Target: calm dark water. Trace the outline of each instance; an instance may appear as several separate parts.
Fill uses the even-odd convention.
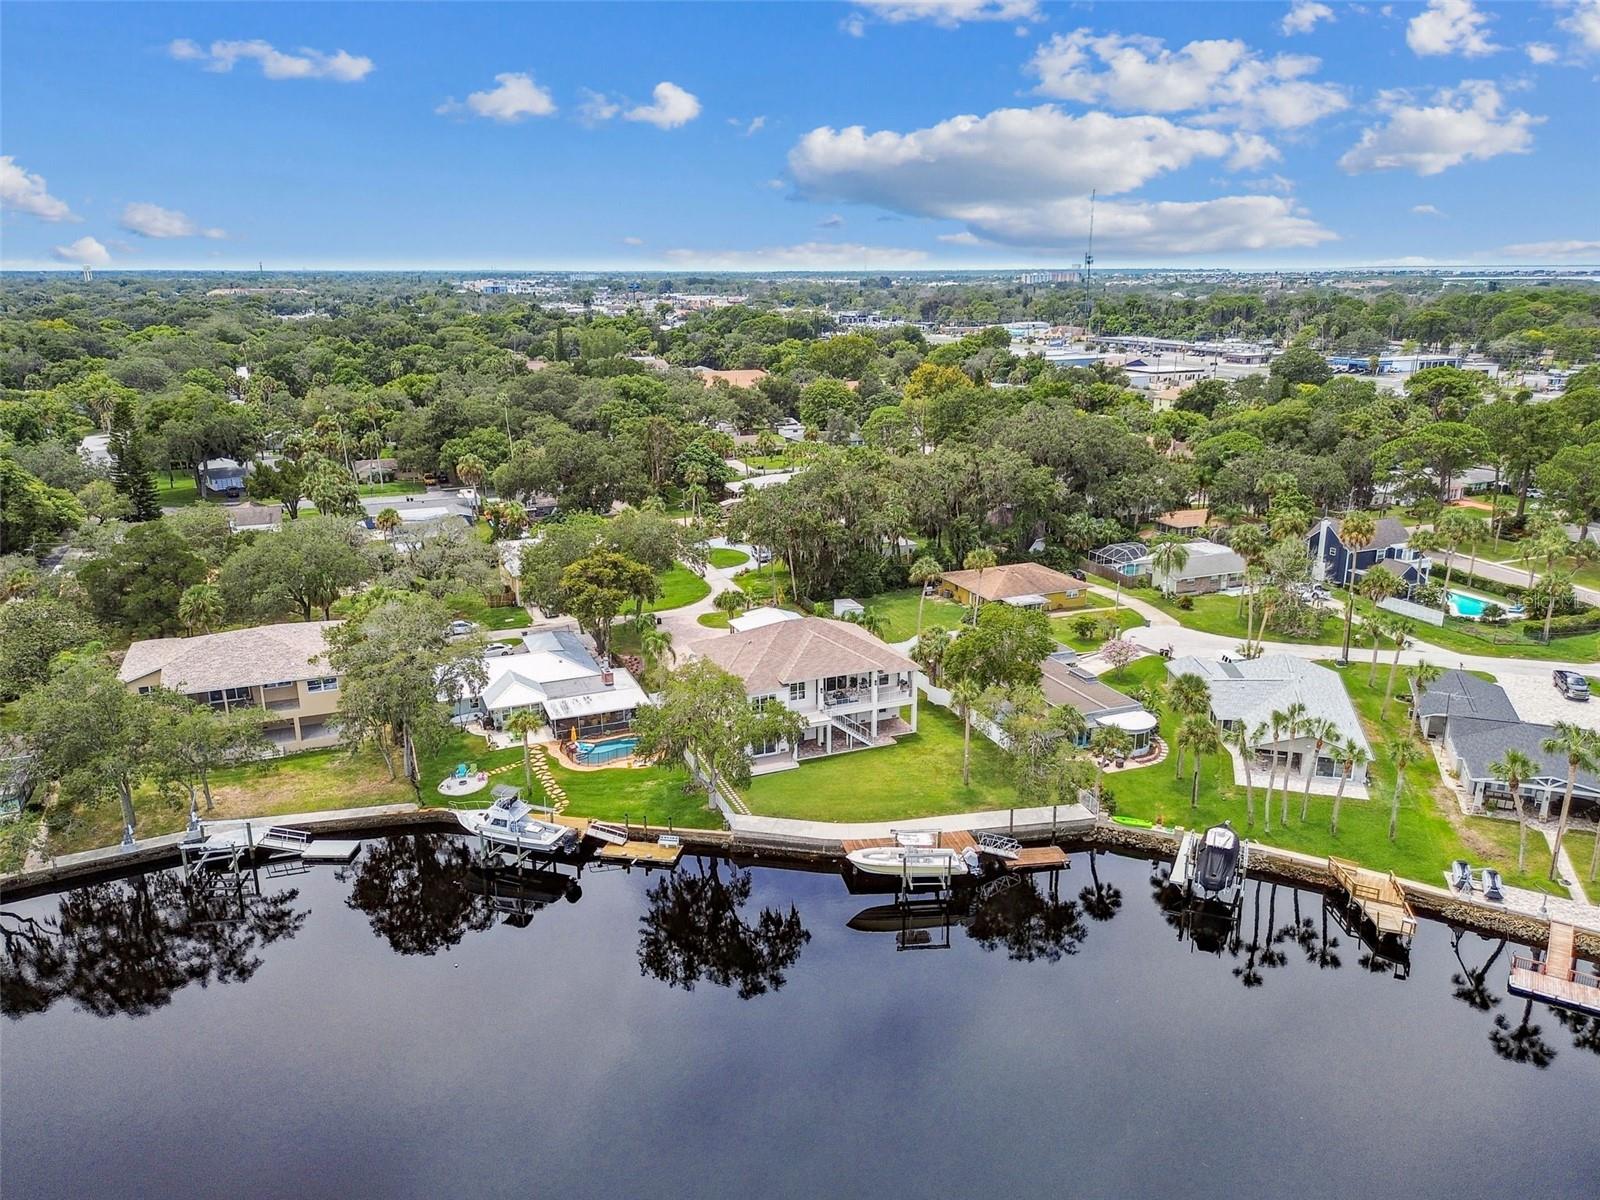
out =
[[[211,921],[235,910],[190,901],[170,872],[19,903],[6,910],[0,1050],[0,1185],[7,1197],[264,1196],[318,1197],[839,1195],[1580,1197],[1597,1194],[1600,1029],[1504,994],[1509,946],[1424,923],[1404,980],[1328,922],[1318,895],[1265,886],[1246,897],[1239,941],[1213,956],[1179,939],[1153,899],[1148,864],[1112,858],[1075,857],[1053,903],[1044,880],[996,894],[950,930],[950,948],[897,953],[895,932],[856,932],[846,923],[875,898],[850,895],[836,876],[685,864],[675,876],[585,872],[581,896],[508,923],[476,895],[455,842],[410,836],[368,845],[354,868],[266,880],[245,921]]]

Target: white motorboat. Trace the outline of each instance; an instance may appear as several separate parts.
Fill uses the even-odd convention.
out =
[[[576,829],[530,817],[531,807],[517,796],[503,796],[486,809],[454,809],[457,822],[468,832],[476,835],[482,840],[521,851],[550,854],[558,853],[576,840]]]
[[[953,849],[911,845],[893,845],[861,848],[848,853],[845,858],[857,870],[870,874],[896,877],[914,882],[940,882],[968,872],[968,865],[961,854]]]

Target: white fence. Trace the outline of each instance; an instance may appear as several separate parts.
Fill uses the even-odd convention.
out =
[[[1379,607],[1402,616],[1422,621],[1435,626],[1443,626],[1445,618],[1444,613],[1437,608],[1420,605],[1397,597],[1390,597],[1379,601]]]
[[[981,733],[992,742],[1003,749],[1008,747],[1008,740],[1002,730],[990,720],[974,713],[972,717],[972,727]],[[949,690],[937,687],[923,680],[922,690],[928,700],[955,713]]]

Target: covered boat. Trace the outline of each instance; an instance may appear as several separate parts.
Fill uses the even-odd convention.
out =
[[[1192,871],[1188,880],[1191,893],[1201,898],[1230,901],[1235,894],[1243,876],[1244,854],[1242,842],[1229,823],[1225,822],[1207,830],[1194,852]]]
[[[576,840],[576,830],[563,825],[542,821],[530,816],[531,808],[518,795],[500,795],[488,809],[454,809],[457,821],[467,831],[485,841],[520,851],[548,854],[558,853]]]

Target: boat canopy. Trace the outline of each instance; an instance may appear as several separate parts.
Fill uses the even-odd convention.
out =
[[[531,812],[530,806],[521,799],[519,795],[505,796],[498,796],[491,808],[491,812],[494,817],[508,821],[517,821]]]

